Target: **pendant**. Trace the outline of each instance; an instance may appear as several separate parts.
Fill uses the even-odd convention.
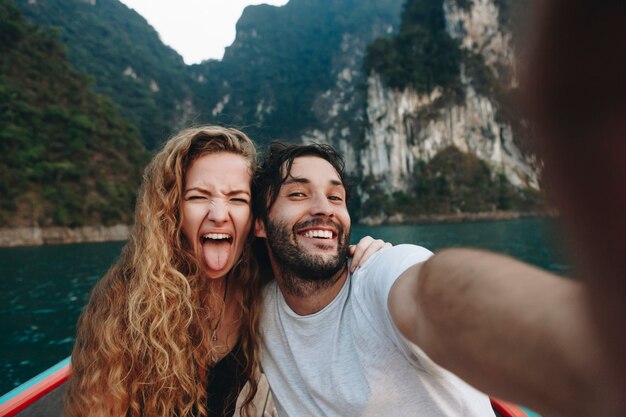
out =
[[[214,329],[212,333],[211,340],[214,342],[218,341],[217,340],[217,329]]]

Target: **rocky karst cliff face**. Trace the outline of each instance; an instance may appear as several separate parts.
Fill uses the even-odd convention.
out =
[[[495,94],[489,95],[482,81],[473,76],[470,66],[483,65],[499,85],[500,91],[506,91],[516,86],[515,81],[510,33],[499,25],[498,8],[492,0],[473,0],[468,8],[460,8],[454,0],[444,0],[443,5],[447,31],[452,38],[458,41],[463,52],[459,77],[462,94],[462,100],[450,100],[447,92],[439,87],[428,93],[418,94],[411,86],[400,90],[387,88],[377,73],[371,73],[367,81],[366,124],[363,149],[358,152],[361,175],[372,178],[389,192],[406,189],[417,160],[428,160],[443,149],[453,144],[462,151],[472,153],[488,163],[494,171],[503,173],[514,186],[538,189],[537,163],[534,157],[523,152],[517,144],[511,124],[501,112],[501,104]],[[468,61],[468,57],[473,57],[472,63]]]
[[[462,48],[479,53],[483,58],[485,64],[489,67],[501,78],[503,83],[511,85],[515,82],[511,75],[514,68],[514,57],[511,45],[512,37],[511,33],[500,25],[500,11],[494,0],[472,0],[470,8],[461,8],[455,0],[444,0],[443,7],[446,25],[446,29],[452,38],[458,40]]]
[[[371,41],[378,36],[391,34],[397,30],[392,24],[379,24],[374,30],[365,37],[347,33],[343,35],[341,46],[341,53],[336,56],[333,61],[333,73],[335,81],[333,86],[317,95],[314,101],[313,110],[318,123],[317,127],[306,130],[302,136],[302,141],[306,143],[314,142],[331,144],[340,150],[345,159],[347,171],[357,177],[360,170],[358,162],[358,142],[365,134],[366,123],[364,110],[367,100],[367,91],[364,87],[367,81],[366,75],[363,69],[363,61],[367,45]]]

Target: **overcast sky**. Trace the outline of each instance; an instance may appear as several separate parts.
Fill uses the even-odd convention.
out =
[[[125,4],[139,13],[152,25],[159,34],[162,42],[176,50],[183,58],[186,64],[198,63],[209,58],[222,59],[225,47],[230,45],[235,39],[235,25],[247,5],[260,4],[270,4],[278,6],[286,4],[288,0],[181,0],[120,0]]]

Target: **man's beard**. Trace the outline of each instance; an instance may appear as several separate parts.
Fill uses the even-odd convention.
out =
[[[267,221],[267,240],[274,259],[280,271],[281,281],[286,291],[294,296],[307,296],[321,289],[332,286],[341,276],[340,272],[345,268],[348,253],[350,228],[346,233],[341,224],[320,219],[314,219],[295,224],[291,229],[284,223]],[[326,226],[330,224],[337,229],[337,238],[338,244],[337,253],[331,257],[319,255],[310,254],[298,246],[296,231],[305,228],[317,226]],[[320,239],[320,244],[324,244],[324,240]]]

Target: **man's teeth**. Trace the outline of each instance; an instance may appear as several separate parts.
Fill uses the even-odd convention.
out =
[[[304,233],[304,237],[311,238],[321,238],[328,239],[332,238],[333,234],[333,232],[332,231],[324,230],[309,230]]]
[[[209,233],[202,236],[203,240],[209,240],[207,239],[216,240],[220,240],[229,239],[232,237],[228,234],[220,233]]]

